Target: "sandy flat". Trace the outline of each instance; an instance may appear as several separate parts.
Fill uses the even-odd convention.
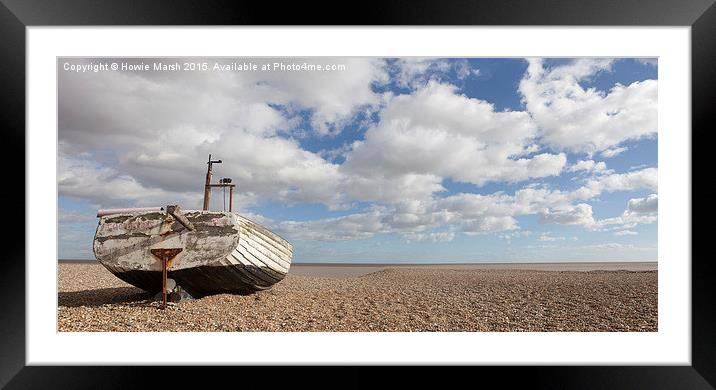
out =
[[[584,263],[577,265],[554,264],[402,266],[388,265],[343,266],[294,265],[288,277],[268,290],[250,295],[221,294],[172,305],[162,311],[143,291],[119,280],[97,263],[59,263],[58,326],[60,331],[657,331],[657,278],[656,263]]]

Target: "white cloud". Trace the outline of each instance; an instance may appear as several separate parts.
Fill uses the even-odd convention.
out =
[[[520,83],[519,89],[528,110],[539,126],[543,142],[555,149],[591,153],[612,149],[624,141],[657,135],[657,80],[638,81],[626,86],[618,84],[606,93],[593,88],[585,89],[580,83],[601,72],[610,71],[613,61],[602,59],[579,59],[565,65],[546,68],[542,59],[529,59],[528,71]]]
[[[526,189],[518,191],[514,196],[498,193],[484,195],[463,193],[441,198],[415,199],[396,202],[389,206],[373,207],[367,211],[343,217],[322,219],[307,222],[287,221],[274,226],[289,238],[296,239],[342,240],[368,238],[377,233],[398,233],[406,237],[431,237],[429,231],[433,229],[443,229],[454,234],[461,233],[472,235],[499,233],[508,234],[512,237],[529,235],[529,232],[520,231],[516,216],[535,213],[545,205],[562,202],[563,195],[548,194],[546,190]]]
[[[129,202],[134,205],[146,206],[163,205],[166,201],[168,205],[175,201],[180,201],[185,204],[198,204],[198,197],[191,193],[170,192],[158,187],[149,187],[145,186],[129,175],[120,173],[116,169],[98,165],[83,159],[75,159],[60,154],[58,161],[58,190],[61,195],[85,199],[94,204],[102,206],[117,205],[121,202]]]
[[[531,236],[532,232],[528,230],[519,230],[517,231],[509,231],[505,233],[498,234],[498,237],[509,241],[516,238],[526,237]]]
[[[277,137],[264,137],[238,131],[223,136],[221,141],[211,145],[207,144],[178,156],[171,153],[153,155],[128,151],[123,156],[124,162],[117,168],[102,165],[84,158],[73,158],[60,151],[58,186],[61,195],[83,198],[107,208],[127,201],[136,205],[154,205],[176,200],[187,207],[199,207],[202,197],[202,185],[206,167],[202,167],[209,150],[225,162],[215,167],[215,175],[224,176],[227,171],[238,186],[236,204],[241,205],[259,198],[279,199],[285,202],[321,202],[337,208],[343,200],[338,190],[341,177],[337,165],[325,161],[317,154],[302,150],[295,141]],[[186,150],[187,146],[166,141],[163,145],[177,151]],[[144,144],[155,144],[159,150],[162,140],[149,140]]]
[[[566,163],[566,155],[544,153],[532,156],[527,156],[537,129],[525,112],[496,112],[492,104],[460,95],[454,86],[431,81],[424,87],[412,94],[393,97],[382,111],[380,122],[366,132],[364,141],[354,143],[353,150],[346,155],[346,163],[340,167],[343,173],[370,178],[377,172],[391,179],[407,175],[429,175],[482,185],[491,181],[516,182],[534,178],[558,175]]]
[[[612,147],[614,148],[607,149],[601,152],[600,155],[605,158],[611,158],[616,156],[628,150],[628,147]]]
[[[399,233],[403,235],[422,234],[433,229],[443,229],[451,232],[472,235],[499,233],[499,237],[507,239],[528,235],[529,231],[522,231],[516,218],[525,215],[538,215],[540,223],[551,224],[578,225],[591,230],[617,229],[624,230],[643,223],[655,222],[656,215],[640,214],[627,210],[622,216],[598,220],[594,219],[592,206],[586,203],[572,204],[576,193],[532,187],[519,189],[512,195],[499,192],[486,195],[467,193],[460,193],[441,198],[429,198],[398,201],[388,206],[380,207],[346,217],[332,218],[308,222],[289,222],[279,225],[289,237],[302,238],[309,236],[324,240],[334,240],[366,238],[379,233]],[[649,198],[635,199],[631,202],[636,211],[643,203],[653,203]],[[545,234],[538,239],[542,241],[567,240],[567,237],[557,237]]]
[[[571,166],[567,170],[570,172],[575,172],[584,171],[590,173],[602,173],[606,171],[608,166],[603,162],[596,162],[593,160],[581,160]]]
[[[600,195],[604,192],[625,191],[629,191],[641,189],[648,189],[656,192],[658,188],[658,168],[644,168],[644,169],[632,171],[625,173],[615,173],[603,175],[593,178],[588,179],[584,186],[575,191],[574,195],[578,199],[590,199]]]
[[[621,216],[603,219],[596,222],[594,226],[595,229],[601,229],[624,230],[626,233],[619,234],[619,232],[615,233],[618,235],[636,234],[636,232],[627,232],[629,228],[633,228],[639,224],[648,224],[655,223],[658,218],[658,194],[652,194],[643,198],[634,198],[629,200],[627,208]]]
[[[456,60],[448,61],[447,59],[433,58],[402,58],[394,60],[391,69],[394,75],[394,80],[397,85],[404,88],[416,89],[422,87],[430,81],[441,81],[453,69],[459,81],[465,79],[471,76],[476,76],[480,73],[479,69],[471,67],[467,60]]]
[[[396,60],[395,64],[396,74],[395,80],[397,85],[404,87],[416,88],[428,81],[427,74],[429,70],[440,72],[447,72],[451,66],[447,61],[433,58],[402,58]]]
[[[300,63],[304,62],[326,64],[338,64],[346,66],[346,70],[329,72],[304,72],[298,75],[291,72],[270,72],[257,81],[266,81],[267,100],[282,104],[295,105],[299,108],[312,110],[311,122],[312,128],[322,134],[336,133],[341,131],[346,122],[363,108],[377,106],[382,98],[371,90],[371,82],[387,82],[388,76],[382,60],[366,58],[321,58],[319,59],[296,59],[292,62]]]
[[[441,185],[442,177],[432,174],[405,173],[398,175],[392,175],[377,168],[373,171],[356,173],[347,171],[341,166],[340,170],[344,178],[340,188],[350,198],[354,199],[392,203],[407,199],[429,199],[434,193],[444,191],[444,187]]]
[[[637,233],[627,230],[641,224],[649,224],[657,221],[657,194],[652,194],[645,198],[639,198],[631,199],[628,203],[628,209],[623,212],[621,216],[596,220],[594,219],[591,205],[581,203],[576,205],[568,204],[562,204],[555,207],[545,209],[541,211],[539,219],[541,223],[549,223],[573,225],[580,225],[592,230],[617,230],[622,231],[616,235],[628,235]]]
[[[375,234],[384,230],[384,225],[381,220],[382,216],[381,210],[376,209],[365,213],[354,214],[342,217],[319,220],[307,221],[284,221],[274,225],[276,230],[290,239],[303,240],[326,241],[336,241],[362,239],[370,238]]]
[[[591,249],[608,250],[631,249],[636,249],[635,245],[630,244],[612,243],[604,243],[602,244],[596,244],[581,246],[580,249]],[[645,249],[644,247],[640,249]]]
[[[362,111],[375,109],[383,98],[371,90],[371,82],[385,82],[387,76],[382,61],[377,59],[305,59],[312,63],[338,63],[346,65],[346,71],[326,72],[189,72],[125,73],[120,72],[86,73],[59,72],[59,105],[60,195],[80,197],[105,206],[120,203],[144,204],[162,199],[178,199],[196,206],[201,200],[201,189],[208,152],[225,162],[216,167],[216,175],[231,176],[239,186],[238,190],[248,199],[275,199],[286,202],[322,202],[333,208],[344,207],[343,195],[339,187],[344,178],[338,171],[338,166],[324,159],[318,154],[303,150],[297,141],[284,137],[303,132],[297,110],[309,110],[312,131],[324,134],[339,132],[343,123]],[[272,63],[272,58],[255,61]]]
[[[83,174],[64,172],[75,177],[62,179],[59,194],[82,197],[104,206],[124,202],[143,203],[175,198],[198,204],[205,169],[202,163],[210,152],[225,162],[216,168],[217,176],[229,171],[247,200],[274,199],[284,202],[321,202],[332,208],[345,208],[352,200],[393,202],[403,199],[425,199],[444,189],[440,183],[445,178],[480,184],[490,181],[516,181],[559,174],[566,161],[564,154],[527,155],[535,150],[534,138],[535,128],[527,114],[522,112],[495,112],[492,104],[458,95],[454,86],[431,82],[418,92],[389,99],[378,124],[367,132],[365,141],[359,141],[336,152],[346,157],[346,163],[340,166],[325,159],[320,154],[303,150],[297,141],[284,137],[287,131],[302,131],[292,109],[311,108],[314,121],[331,123],[329,130],[312,124],[322,133],[338,130],[341,118],[349,118],[363,106],[375,106],[380,98],[369,92],[371,82],[384,79],[382,65],[372,60],[346,60],[351,70],[344,79],[338,80],[335,72],[323,77],[291,74],[215,73],[185,75],[104,73],[90,76],[60,72],[60,155],[76,167],[83,164]],[[111,154],[103,154],[111,144]]]
[[[488,183],[513,183],[559,175],[566,167],[566,153],[546,152],[542,140],[561,140],[560,129],[551,136],[539,114],[513,111],[497,112],[491,103],[461,95],[457,87],[422,76],[453,70],[467,78],[480,72],[463,62],[448,70],[440,60],[405,60],[400,66],[402,81],[417,90],[398,96],[373,94],[370,83],[387,81],[382,62],[368,59],[334,59],[349,64],[349,71],[326,74],[303,74],[199,73],[177,78],[171,74],[134,74],[70,75],[61,72],[60,87],[58,186],[60,195],[82,199],[97,207],[150,206],[179,203],[186,208],[200,208],[207,153],[225,162],[215,167],[215,177],[231,176],[238,185],[234,209],[244,209],[268,199],[287,203],[322,203],[332,210],[347,210],[358,202],[377,202],[345,216],[308,221],[274,221],[256,214],[250,216],[292,239],[330,241],[361,239],[392,232],[412,241],[446,242],[461,234],[473,235],[496,233],[507,239],[529,234],[519,228],[518,216],[539,215],[540,222],[579,225],[592,229],[618,229],[625,233],[636,224],[656,221],[656,195],[631,200],[622,216],[595,221],[588,201],[606,192],[648,189],[657,192],[657,168],[649,168],[618,174],[606,169],[606,163],[584,159],[565,169],[595,174],[577,176],[585,185],[573,192],[529,184],[510,195],[501,191],[488,194],[458,193],[443,197],[445,179],[482,186]],[[563,104],[569,108],[566,124],[585,120],[611,96],[582,90],[577,81],[609,68],[610,61],[582,61],[548,71],[532,60],[528,88],[556,88],[561,84],[573,92],[557,98],[544,110],[555,110]],[[340,133],[344,123],[359,113],[380,110],[377,123],[368,123],[364,138],[329,151],[305,151],[298,138]],[[616,125],[607,120],[604,141],[599,128],[574,128],[575,140],[590,133],[605,157],[621,152],[611,131]],[[66,222],[80,219],[70,211],[61,210],[60,218]],[[566,238],[542,235],[539,241],[562,240]],[[297,112],[308,109],[310,126]],[[630,94],[624,101],[633,114]],[[559,148],[574,150],[566,143]]]
[[[658,212],[658,194],[652,194],[644,198],[638,198],[630,199],[628,203],[628,212],[635,214],[649,214]]]
[[[539,241],[546,242],[562,241],[566,240],[566,237],[562,236],[553,236],[548,233],[542,233],[538,239]]]
[[[407,240],[408,243],[413,242],[428,242],[435,243],[444,242],[448,242],[452,241],[455,237],[455,232],[433,232],[431,233],[407,233],[402,236]]]
[[[630,230],[620,230],[613,233],[618,236],[634,235],[638,235],[638,232]]]
[[[639,58],[635,60],[645,65],[656,66],[658,65],[658,58]]]
[[[573,205],[567,205],[551,208],[544,209],[540,214],[539,223],[549,223],[573,225],[577,225],[590,226],[594,224],[594,219],[592,213],[592,209],[591,205],[583,203]]]
[[[510,216],[487,216],[485,217],[466,220],[462,225],[463,232],[468,235],[474,235],[499,232],[518,229],[518,223],[516,219]]]
[[[459,61],[455,63],[457,79],[463,80],[469,77],[476,77],[480,75],[480,69],[474,68],[469,64],[467,60]]]

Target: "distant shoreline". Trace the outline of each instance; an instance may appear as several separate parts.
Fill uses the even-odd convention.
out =
[[[389,269],[457,270],[498,270],[576,272],[603,271],[658,271],[658,262],[631,261],[576,262],[505,262],[499,263],[495,262],[455,263],[292,263],[289,273],[293,275],[337,277],[356,277]],[[74,265],[91,264],[100,264],[96,261],[90,260],[60,260],[60,264]]]
[[[461,266],[484,265],[549,265],[572,264],[580,264],[584,265],[591,264],[658,264],[658,261],[642,261],[609,260],[605,261],[558,261],[524,262],[517,261],[493,262],[453,262],[399,263],[339,263],[317,262],[293,262],[291,266],[327,266],[336,267],[345,266],[370,267],[393,266]],[[59,259],[58,263],[80,263],[84,264],[90,262],[99,262],[95,259]]]

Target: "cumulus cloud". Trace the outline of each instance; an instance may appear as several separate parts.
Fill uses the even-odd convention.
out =
[[[657,192],[657,169],[648,167],[618,174],[590,157],[568,166],[566,151],[585,151],[609,158],[627,150],[618,142],[651,134],[645,129],[651,113],[642,106],[656,103],[647,85],[616,86],[609,94],[581,87],[579,82],[611,67],[611,61],[580,60],[568,65],[546,69],[540,61],[533,60],[520,87],[529,111],[496,111],[492,103],[463,95],[458,87],[437,76],[453,71],[460,80],[480,73],[466,62],[425,59],[400,60],[391,67],[376,59],[312,59],[321,62],[342,62],[348,66],[347,72],[300,74],[279,73],[126,73],[77,74],[60,72],[58,186],[60,195],[84,200],[97,207],[153,206],[179,202],[186,208],[200,208],[208,152],[225,162],[215,167],[216,177],[231,176],[237,185],[235,205],[250,217],[293,240],[336,241],[366,239],[382,233],[396,234],[411,242],[448,242],[460,235],[498,234],[507,239],[530,234],[520,229],[518,216],[537,215],[542,223],[577,225],[592,229],[618,229],[617,234],[628,234],[635,225],[656,220],[657,194],[630,200],[623,215],[595,221],[589,202],[604,193],[645,189]],[[249,208],[267,200],[291,204],[319,203],[347,215],[307,221],[275,221],[249,212]],[[516,183],[557,176],[567,170],[585,183],[572,192],[529,182],[511,193],[448,193],[446,180],[477,185]],[[335,149],[314,151],[301,142],[303,138],[329,139],[362,114],[367,114],[361,130]],[[400,95],[374,93],[370,85],[386,83],[389,72],[398,72],[397,81],[412,90]],[[64,224],[82,220],[70,210],[61,210],[60,217]],[[619,109],[594,125],[588,124],[605,109]],[[564,240],[544,233],[539,241]]]
[[[61,162],[60,194],[86,198],[103,206],[127,201],[146,202],[159,198],[199,199],[205,167],[201,164],[210,152],[224,160],[224,164],[216,167],[217,173],[228,172],[241,185],[240,192],[251,198],[262,197],[291,202],[321,202],[334,207],[341,207],[338,183],[342,180],[337,166],[315,153],[305,150],[289,135],[302,130],[300,111],[308,110],[311,130],[319,135],[339,132],[343,123],[369,107],[377,106],[382,98],[372,91],[371,83],[385,81],[386,75],[382,61],[375,59],[291,59],[292,62],[340,63],[346,66],[346,71],[293,73],[286,72],[145,72],[59,73],[59,150]],[[256,60],[271,63],[272,59]]]
[[[431,233],[408,233],[402,236],[409,242],[432,242],[430,243],[447,242],[452,241],[455,237],[455,232],[433,232]]]
[[[610,243],[605,243],[603,244],[596,244],[581,246],[580,249],[591,249],[608,250],[631,249],[637,248],[633,244]]]
[[[160,187],[148,187],[137,181],[134,177],[120,172],[113,168],[99,165],[83,159],[77,159],[61,155],[58,160],[58,190],[61,195],[85,199],[96,205],[104,206],[111,205],[127,205],[126,201],[132,205],[144,206],[162,204],[168,200],[181,201],[185,204],[198,204],[198,197],[190,193],[172,192],[165,190]]]
[[[434,174],[423,174],[407,172],[397,175],[382,171],[376,167],[374,171],[356,172],[347,171],[342,165],[340,171],[343,175],[340,190],[353,199],[391,203],[407,199],[429,199],[434,193],[446,190],[442,185],[443,178]]]
[[[528,59],[528,71],[520,83],[519,89],[528,110],[539,126],[543,142],[556,149],[590,154],[607,150],[616,151],[615,147],[624,141],[654,136],[657,131],[657,90],[658,84],[656,80],[646,80],[634,82],[628,86],[617,84],[607,92],[600,91],[595,88],[584,88],[581,83],[601,72],[610,71],[614,60],[604,59],[577,59],[565,65],[546,67],[543,59]]]
[[[381,210],[377,209],[369,212],[353,214],[342,217],[308,221],[284,221],[274,225],[276,231],[293,239],[302,240],[325,241],[339,241],[371,238],[374,234],[384,231],[384,225],[381,220],[382,216]]]
[[[402,87],[406,87],[415,88],[428,81],[429,71],[441,73],[445,73],[450,69],[450,65],[448,61],[444,60],[429,58],[402,58],[396,60],[393,66],[393,69],[396,75],[395,80],[396,84]]]
[[[362,110],[376,106],[380,103],[382,97],[371,89],[371,83],[385,83],[388,78],[383,60],[366,58],[313,58],[311,59],[291,59],[295,63],[309,62],[324,64],[345,65],[346,70],[329,72],[306,72],[299,75],[289,72],[271,72],[255,81],[266,87],[266,91],[269,95],[267,100],[278,104],[293,105],[300,109],[312,110],[311,120],[312,128],[322,134],[339,133],[350,118]],[[265,60],[271,62],[277,60]]]
[[[539,241],[546,242],[562,241],[566,240],[566,237],[562,236],[553,236],[548,233],[542,233],[538,238]]]
[[[516,238],[527,237],[531,235],[533,233],[529,230],[520,230],[516,231],[510,231],[503,233],[498,234],[497,236],[502,239],[509,241]]]
[[[607,149],[601,152],[600,155],[605,158],[611,158],[616,156],[628,150],[628,148],[626,147],[612,147],[614,148]]]
[[[497,233],[505,239],[529,235],[529,231],[521,231],[517,217],[527,215],[537,215],[540,223],[549,224],[576,225],[591,230],[618,229],[623,230],[632,228],[638,224],[652,223],[657,219],[655,214],[636,212],[653,203],[652,197],[631,199],[632,210],[626,210],[621,216],[598,220],[594,219],[592,206],[585,203],[573,204],[577,193],[545,188],[528,187],[516,191],[511,195],[500,192],[485,195],[470,193],[460,193],[440,198],[429,198],[398,201],[389,205],[344,217],[326,219],[308,222],[286,222],[277,226],[289,237],[303,239],[312,238],[330,241],[335,240],[368,238],[379,233],[399,233],[405,237],[429,237],[429,230],[443,229],[455,234],[475,235]],[[541,241],[563,240],[567,238],[544,234],[537,239]],[[411,241],[420,241],[416,238]]]
[[[600,195],[604,192],[625,191],[630,191],[640,189],[646,189],[654,191],[658,190],[658,168],[645,168],[644,169],[632,171],[625,173],[615,173],[603,175],[594,178],[588,179],[584,185],[575,192],[575,197],[581,199],[590,199]]]
[[[288,221],[270,225],[288,237],[294,239],[310,239],[328,241],[369,238],[378,233],[398,233],[412,241],[443,238],[448,236],[431,236],[431,230],[440,229],[450,232],[453,238],[455,234],[477,235],[493,233],[512,232],[516,235],[529,234],[520,232],[517,216],[535,213],[546,205],[558,204],[566,199],[562,194],[549,194],[547,190],[529,188],[517,191],[514,195],[499,193],[486,195],[462,193],[440,198],[434,198],[405,200],[379,207],[374,207],[364,212],[352,214],[347,216],[310,221]]]
[[[603,219],[596,222],[594,226],[595,229],[609,230],[620,230],[614,234],[621,235],[632,235],[637,233],[627,229],[633,228],[640,224],[648,224],[655,223],[658,218],[658,194],[652,194],[643,198],[633,198],[628,201],[627,208],[620,216],[616,217]]]
[[[650,214],[658,212],[658,194],[652,194],[644,198],[638,198],[630,199],[628,203],[628,212],[634,214]]]
[[[346,161],[342,166],[332,162],[333,158],[303,149],[298,141],[285,136],[300,130],[300,119],[295,113],[295,109],[311,109],[313,127],[320,133],[332,132],[343,118],[351,118],[361,107],[377,105],[380,97],[370,91],[370,83],[384,81],[383,67],[374,60],[349,59],[347,78],[339,80],[331,72],[329,76],[251,73],[181,73],[182,77],[164,73],[120,73],[79,74],[60,72],[60,157],[73,166],[62,171],[74,178],[62,178],[61,194],[86,198],[105,206],[128,201],[147,202],[160,198],[200,199],[204,166],[198,163],[211,153],[225,160],[216,172],[230,172],[247,200],[265,198],[288,202],[319,202],[335,209],[343,208],[353,200],[391,202],[403,199],[424,199],[444,190],[441,183],[445,177],[481,185],[491,181],[518,181],[559,174],[566,161],[565,154],[531,154],[536,127],[525,112],[496,112],[490,103],[460,95],[454,86],[432,82],[414,93],[391,98],[381,112],[380,122],[366,132],[365,139],[340,150]],[[316,121],[332,124],[332,131],[318,125]],[[74,169],[81,165],[83,174]]]
[[[590,226],[594,224],[594,219],[592,213],[592,206],[584,203],[573,205],[566,205],[553,208],[544,209],[540,214],[539,221],[542,223],[548,223],[574,225],[579,225]]]
[[[237,204],[248,202],[252,203],[259,197],[278,199],[288,202],[321,202],[335,207],[342,201],[336,189],[340,176],[335,165],[327,162],[315,154],[301,149],[295,141],[274,137],[266,138],[244,133],[225,136],[222,142],[206,149],[223,158],[224,164],[216,166],[215,171],[218,176],[223,172],[231,172],[231,176],[239,186]],[[82,157],[76,158],[60,152],[58,182],[60,194],[84,199],[103,207],[124,205],[128,202],[137,205],[152,205],[170,200],[179,202],[189,207],[199,207],[202,197],[202,183],[205,169],[200,162],[206,159],[206,155],[194,153],[193,164],[185,163],[188,156],[158,155],[152,156],[128,151],[124,156],[125,162],[116,168],[100,164]],[[245,160],[239,156],[248,156]]]
[[[465,60],[451,60],[436,58],[424,58],[412,57],[410,58],[401,58],[393,60],[388,67],[389,71],[393,74],[393,80],[399,87],[414,89],[420,88],[430,81],[442,81],[449,72],[454,71],[456,76],[460,81],[471,76],[476,76],[480,73],[479,69],[473,67]]]
[[[465,60],[463,61],[458,61],[456,67],[457,67],[456,72],[457,78],[461,80],[465,79],[469,77],[476,77],[480,75],[480,69],[474,68]]]
[[[393,97],[382,111],[380,122],[365,133],[365,140],[356,142],[341,168],[343,172],[368,178],[376,172],[395,179],[410,174],[452,178],[453,180],[481,185],[491,181],[516,182],[534,178],[558,175],[566,163],[566,155],[543,153],[531,156],[528,149],[532,144],[536,129],[528,114],[523,112],[496,112],[492,104],[458,94],[455,86],[430,81],[426,86],[411,94]]]
[[[636,61],[645,65],[654,66],[655,68],[658,64],[658,58],[637,58]]]
[[[539,214],[539,222],[546,223],[572,225],[580,225],[592,230],[617,230],[622,231],[616,235],[629,235],[637,233],[628,230],[640,224],[649,224],[657,221],[658,198],[656,194],[652,194],[644,198],[634,198],[629,200],[627,209],[620,216],[596,220],[593,216],[592,206],[586,203],[574,204],[559,204],[553,207],[543,209]],[[617,186],[607,189],[611,191],[639,189],[639,186],[631,187]],[[581,189],[572,194],[568,194],[567,198],[574,198],[574,194],[582,193]]]
[[[570,166],[567,170],[570,172],[577,172],[584,171],[590,173],[602,173],[608,170],[605,162],[596,162],[593,160],[581,160],[576,163]]]
[[[487,216],[485,217],[466,220],[462,225],[463,232],[468,235],[474,235],[498,232],[517,229],[519,228],[517,220],[513,217],[509,216]]]

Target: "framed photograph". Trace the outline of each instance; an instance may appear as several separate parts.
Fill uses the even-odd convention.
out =
[[[713,97],[716,9],[711,2],[606,5],[595,2],[510,3],[515,13],[505,14],[505,2],[370,6],[323,24],[307,9],[283,9],[278,17],[257,4],[111,3],[90,7],[82,2],[4,2],[0,10],[7,149],[22,154],[10,160],[8,184],[21,181],[17,161],[25,162],[24,240],[14,240],[1,277],[5,308],[1,311],[3,347],[1,383],[11,388],[63,385],[93,387],[109,378],[139,380],[122,366],[183,365],[428,365],[514,366],[512,370],[529,371],[535,387],[620,388],[711,388],[716,381],[711,262],[693,254],[694,238],[705,233],[692,229],[692,198],[704,153],[696,153],[694,135],[707,132],[707,104]],[[8,198],[13,212],[21,197],[16,189]],[[302,26],[294,25],[297,15],[307,15]]]

